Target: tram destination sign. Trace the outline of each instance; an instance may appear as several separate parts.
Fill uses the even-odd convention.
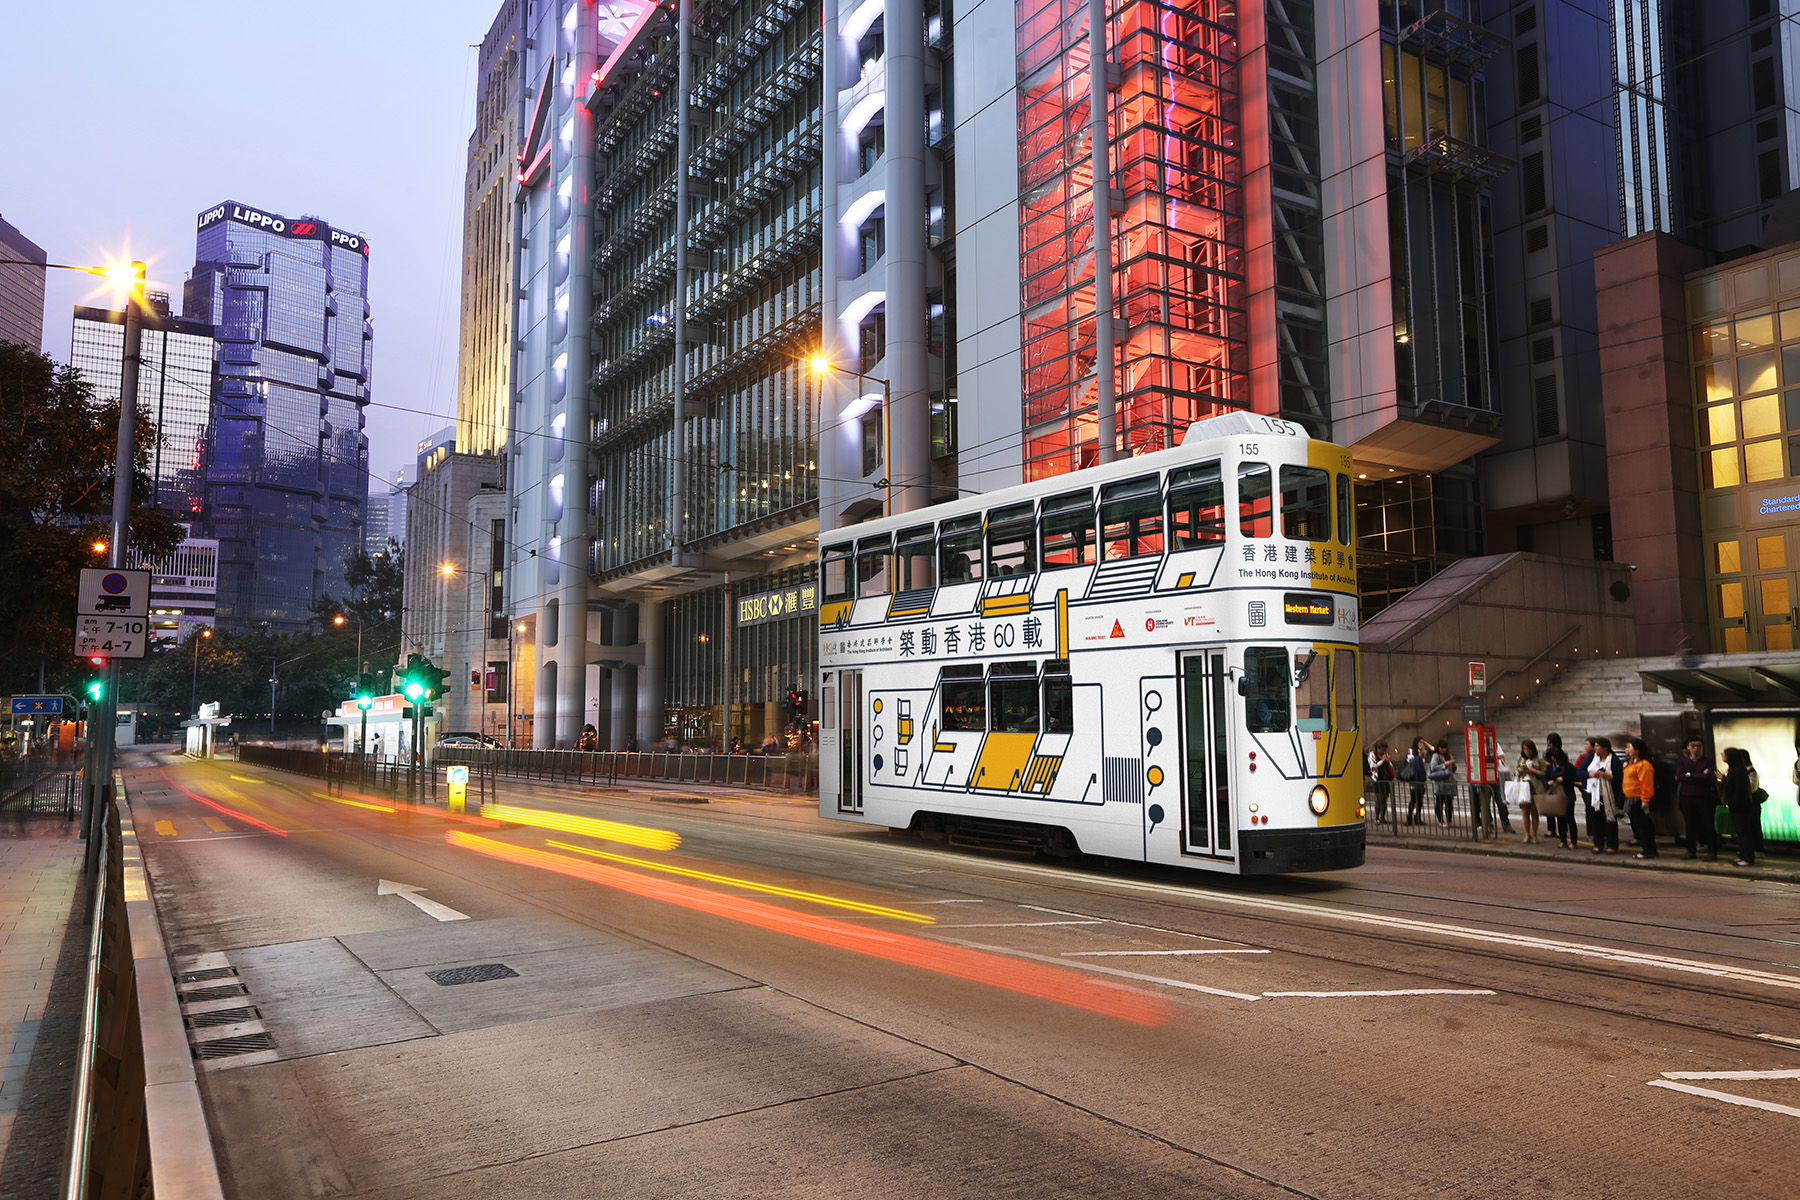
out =
[[[1283,602],[1285,623],[1303,625],[1332,625],[1335,620],[1334,598],[1329,594],[1319,593],[1290,593],[1284,593]]]
[[[737,625],[742,626],[753,626],[773,621],[794,618],[817,611],[817,585],[809,583],[788,588],[737,597]]]

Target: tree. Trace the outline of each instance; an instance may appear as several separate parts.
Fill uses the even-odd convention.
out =
[[[109,538],[118,411],[118,403],[101,403],[79,372],[27,347],[0,340],[0,685],[15,691],[36,691],[41,676],[46,686],[67,690],[81,667],[73,652],[75,603],[80,568],[107,565],[107,554],[93,547]],[[151,507],[150,452],[158,436],[147,410],[139,408],[129,542],[145,558],[168,554],[180,543],[181,531],[169,515]]]
[[[312,605],[313,622],[326,634],[338,630],[353,639],[349,657],[354,658],[355,621],[360,621],[364,658],[373,662],[394,662],[400,648],[404,554],[398,543],[390,539],[386,551],[372,556],[359,548],[345,563],[345,577],[349,593],[342,601],[323,592]],[[334,617],[344,615],[347,619],[344,627],[335,626]]]

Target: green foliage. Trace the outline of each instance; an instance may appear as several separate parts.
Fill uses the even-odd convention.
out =
[[[93,550],[94,541],[109,538],[118,405],[97,403],[91,386],[76,371],[24,346],[0,340],[0,686],[12,691],[35,691],[41,664],[49,689],[75,691],[86,665],[73,656],[75,601],[80,568],[106,565],[106,555]],[[151,483],[147,468],[158,435],[146,409],[139,407],[130,544],[148,558],[167,554],[179,544],[181,532],[169,515],[150,507]]]
[[[373,664],[394,661],[400,648],[404,555],[398,544],[390,539],[387,551],[372,556],[359,549],[345,564],[345,577],[349,593],[342,601],[322,593],[312,604],[313,623],[326,633],[341,632],[355,640],[360,620],[364,659]],[[333,619],[341,615],[346,619],[340,626]]]

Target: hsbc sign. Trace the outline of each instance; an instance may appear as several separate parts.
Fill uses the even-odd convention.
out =
[[[248,226],[287,237],[328,240],[330,244],[368,255],[367,242],[358,236],[339,231],[319,222],[305,219],[294,220],[233,203],[226,203],[207,210],[199,215],[197,228],[203,230],[222,220],[229,220]]]

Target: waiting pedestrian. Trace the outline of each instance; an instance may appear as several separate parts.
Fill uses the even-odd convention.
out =
[[[1428,753],[1424,737],[1415,737],[1409,747],[1406,759],[1400,768],[1401,778],[1408,783],[1409,794],[1408,813],[1406,824],[1410,826],[1422,823],[1422,808],[1425,789]]]
[[[1621,783],[1627,816],[1639,848],[1636,859],[1652,859],[1658,856],[1655,837],[1655,828],[1650,810],[1655,791],[1655,769],[1646,744],[1641,738],[1633,737],[1628,740],[1627,758]]]
[[[1693,738],[1688,741],[1677,767],[1678,804],[1685,828],[1686,859],[1696,859],[1701,844],[1706,846],[1705,861],[1716,862],[1720,843],[1715,816],[1719,793],[1719,775],[1700,738]]]
[[[1434,800],[1434,808],[1439,826],[1448,826],[1454,818],[1454,802],[1456,787],[1456,762],[1451,754],[1447,741],[1439,741],[1435,747],[1427,764],[1427,778],[1431,781]]]
[[[1618,851],[1618,837],[1619,793],[1616,788],[1624,767],[1612,750],[1610,739],[1597,735],[1587,741],[1591,753],[1586,756],[1588,780],[1587,812],[1588,828],[1594,854],[1610,854]]]
[[[1755,797],[1758,787],[1753,764],[1747,751],[1741,748],[1726,748],[1722,756],[1725,763],[1724,798],[1729,811],[1738,845],[1737,866],[1755,866],[1756,853],[1760,843],[1761,806]]]
[[[1392,790],[1395,772],[1391,759],[1391,750],[1386,740],[1378,740],[1368,756],[1368,769],[1371,793],[1374,803],[1374,820],[1378,823],[1385,823],[1388,818],[1389,801]]]
[[[1524,832],[1521,843],[1536,843],[1539,839],[1539,813],[1537,799],[1543,788],[1546,762],[1539,756],[1535,743],[1529,738],[1521,742],[1519,757],[1512,771],[1513,778],[1509,790],[1513,792],[1512,799],[1519,804]]]
[[[1547,750],[1545,755],[1544,790],[1538,802],[1541,811],[1545,814],[1550,833],[1564,849],[1578,849],[1580,845],[1574,814],[1574,796],[1584,793],[1585,779],[1579,775],[1559,744]]]

